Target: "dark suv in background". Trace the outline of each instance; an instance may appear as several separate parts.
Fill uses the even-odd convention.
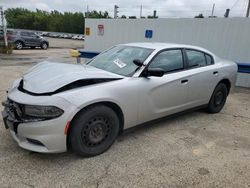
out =
[[[49,46],[49,42],[45,39],[42,37],[38,35],[34,32],[30,31],[16,30],[8,30],[7,33],[8,40],[15,45],[16,49],[21,49],[24,47],[32,47],[30,48],[40,47],[43,49],[47,49]]]

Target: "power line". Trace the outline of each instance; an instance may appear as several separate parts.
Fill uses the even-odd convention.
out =
[[[245,16],[245,11],[247,10],[248,0],[244,0],[244,2],[242,4],[241,9],[240,9],[243,14],[241,15],[244,16]]]
[[[231,6],[231,11],[239,1],[240,0],[236,0],[232,7]]]

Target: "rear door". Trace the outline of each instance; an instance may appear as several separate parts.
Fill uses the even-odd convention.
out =
[[[213,91],[215,84],[217,81],[218,73],[215,69],[213,57],[210,55],[201,51],[196,50],[192,49],[185,49],[185,55],[187,63],[187,70],[186,70],[188,77],[187,75],[188,85],[188,102],[190,107],[194,107],[208,103]]]
[[[170,49],[162,51],[156,55],[150,63],[148,68],[160,68],[165,71],[165,75],[161,77],[155,77],[151,76],[147,77],[139,77],[138,83],[139,101],[139,123],[145,122],[154,119],[168,115],[186,109],[187,103],[187,97],[188,83],[186,80],[186,74],[185,74],[183,53],[181,49]]]
[[[29,35],[30,45],[35,46],[40,46],[40,42],[38,34],[37,36],[34,32],[29,32]]]
[[[38,44],[39,39],[35,33],[33,32],[25,31],[21,31],[21,36],[24,41],[25,41],[25,45],[28,46],[39,46],[39,42]]]
[[[32,38],[30,36],[30,32],[26,31],[22,31],[21,30],[20,35],[26,46],[28,46],[32,45]]]

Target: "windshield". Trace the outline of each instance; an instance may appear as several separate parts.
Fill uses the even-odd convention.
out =
[[[131,76],[137,70],[138,66],[136,66],[133,62],[133,60],[138,59],[142,62],[144,62],[148,56],[152,53],[153,49],[142,48],[138,47],[124,46],[116,46],[112,48],[95,57],[95,58],[88,63],[88,65],[107,71],[117,74],[125,76]]]

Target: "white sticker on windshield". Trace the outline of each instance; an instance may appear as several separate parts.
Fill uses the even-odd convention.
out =
[[[126,66],[126,64],[120,60],[118,59],[117,59],[113,61],[119,68],[122,68]]]

